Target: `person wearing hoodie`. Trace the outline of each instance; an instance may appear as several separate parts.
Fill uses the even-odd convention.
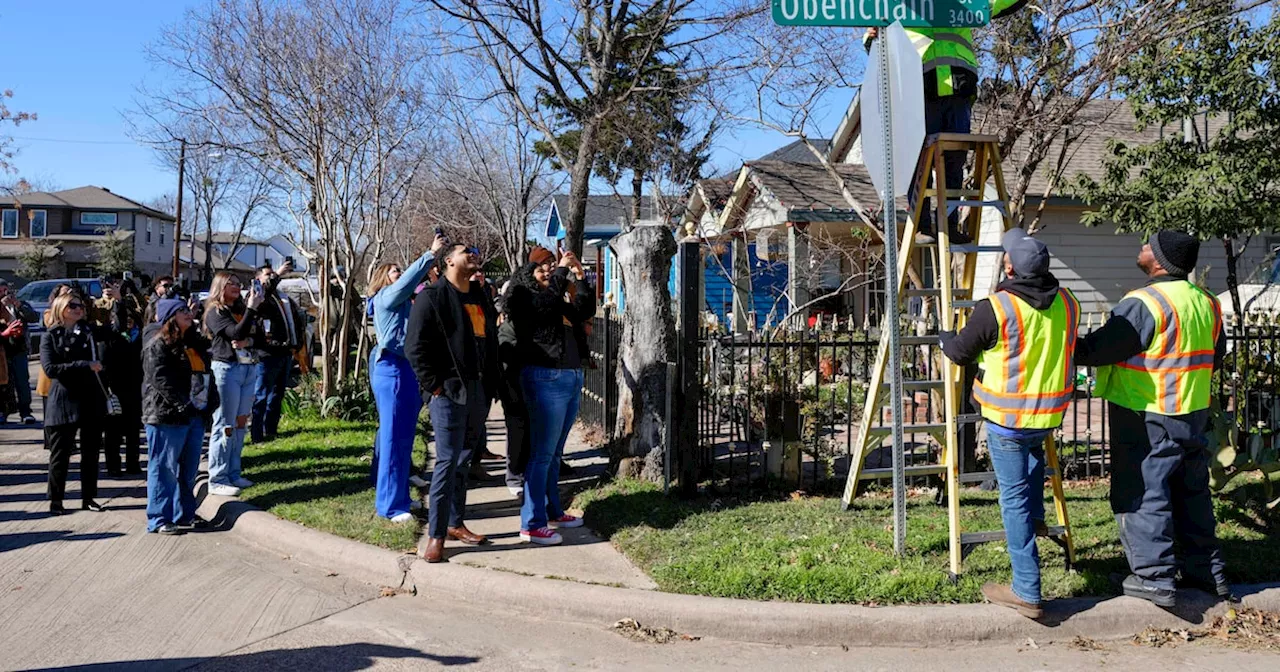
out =
[[[1007,230],[1002,239],[1005,278],[990,297],[977,303],[963,329],[940,334],[941,349],[950,360],[963,366],[977,362],[984,373],[973,389],[986,425],[989,453],[1000,490],[1000,506],[1013,575],[1012,586],[986,583],[981,590],[989,602],[1014,609],[1030,619],[1042,617],[1039,556],[1036,544],[1037,531],[1045,528],[1043,485],[1045,476],[1044,440],[1060,424],[1074,392],[1074,357],[1079,321],[1079,301],[1050,273],[1048,247],[1019,228]]]

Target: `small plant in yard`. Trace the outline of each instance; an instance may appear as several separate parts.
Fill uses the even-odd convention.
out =
[[[355,376],[339,382],[336,389],[336,393],[327,397],[323,396],[319,377],[313,374],[302,378],[297,386],[288,390],[282,403],[283,414],[288,417],[311,417],[332,418],[358,422],[376,421],[377,415],[376,405],[369,379],[366,375]]]

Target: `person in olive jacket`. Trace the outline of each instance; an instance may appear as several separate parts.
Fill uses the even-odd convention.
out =
[[[54,298],[47,315],[48,333],[40,340],[40,359],[42,369],[51,382],[45,410],[45,443],[50,452],[48,491],[51,515],[67,514],[63,504],[71,455],[76,449],[76,437],[79,433],[80,473],[82,509],[99,512],[105,509],[96,502],[99,458],[107,409],[105,384],[101,376],[103,366],[97,353],[97,341],[87,320],[85,299],[75,292],[66,292]]]
[[[147,522],[148,531],[168,535],[181,534],[185,528],[203,526],[206,522],[196,517],[195,483],[198,472],[205,428],[205,413],[216,401],[204,352],[208,349],[192,328],[194,320],[186,303],[179,299],[161,299],[156,306],[156,323],[145,332],[142,358],[144,386],[143,417],[148,441]]]

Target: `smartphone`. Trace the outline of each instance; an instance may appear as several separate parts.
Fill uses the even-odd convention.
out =
[[[291,255],[285,257],[284,262],[286,264],[287,264],[292,267],[294,264],[294,257]]]
[[[252,281],[252,290],[259,295],[263,295],[263,286],[260,280],[255,277]]]
[[[442,227],[437,226],[434,231],[435,235],[440,237],[444,237],[445,233]]]
[[[124,271],[122,276],[123,280],[132,280],[133,278],[133,272],[131,271]]]

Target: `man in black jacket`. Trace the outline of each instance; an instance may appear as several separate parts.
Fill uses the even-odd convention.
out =
[[[259,269],[256,278],[262,285],[266,298],[258,310],[259,322],[263,336],[260,343],[256,343],[258,358],[257,370],[258,374],[250,431],[252,442],[258,443],[275,438],[280,420],[283,399],[295,352],[302,346],[305,335],[306,323],[293,300],[278,290],[280,274],[292,271],[292,264],[287,259],[278,271],[266,263]]]
[[[499,385],[496,312],[482,285],[469,280],[480,264],[464,245],[455,243],[446,247],[437,258],[442,277],[417,295],[407,324],[405,351],[416,376],[424,399],[429,399],[430,415],[436,438],[436,461],[429,493],[428,536],[423,558],[432,563],[442,561],[445,537],[469,544],[487,543],[487,539],[468,530],[464,524],[467,477],[473,454],[485,448],[485,424],[492,398]]]

